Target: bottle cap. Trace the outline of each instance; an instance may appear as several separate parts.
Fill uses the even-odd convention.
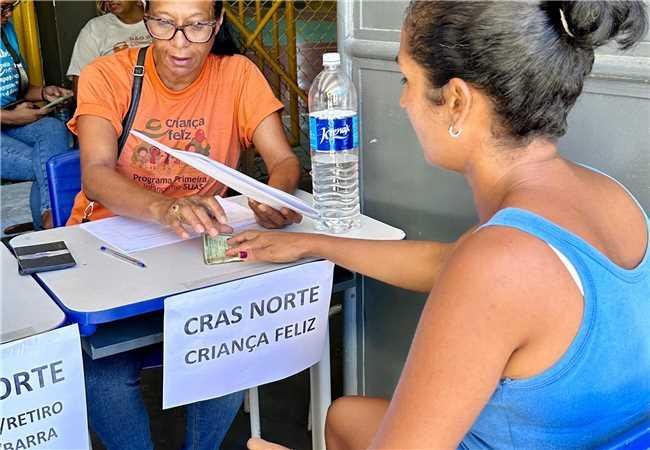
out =
[[[340,64],[340,57],[339,53],[324,53],[323,56],[323,65],[336,65]]]

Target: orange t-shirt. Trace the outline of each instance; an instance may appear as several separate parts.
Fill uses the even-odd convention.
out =
[[[231,167],[237,167],[241,149],[251,145],[254,132],[260,122],[270,114],[282,108],[283,104],[275,97],[263,75],[251,61],[241,55],[227,56],[209,55],[198,78],[189,86],[181,91],[172,91],[165,86],[156,71],[151,47],[145,58],[145,72],[139,105],[132,129],[137,130],[173,148],[200,153]],[[109,119],[119,137],[122,131],[122,121],[129,107],[134,67],[139,49],[134,48],[116,54],[98,58],[81,72],[78,88],[77,109],[68,126],[72,132],[77,133],[77,118],[85,114]],[[182,197],[196,194],[211,195],[224,192],[226,188],[215,180],[131,135],[127,140],[117,163],[118,172],[144,188],[173,197]],[[76,197],[68,225],[80,223],[89,201],[82,191]],[[90,220],[114,215],[96,202]]]

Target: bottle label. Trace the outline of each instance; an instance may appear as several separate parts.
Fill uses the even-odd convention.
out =
[[[358,147],[359,143],[358,120],[357,114],[343,118],[325,119],[310,116],[310,146],[313,151],[341,151],[350,150]]]

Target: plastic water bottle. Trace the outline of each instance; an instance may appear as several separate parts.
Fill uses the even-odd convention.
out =
[[[314,207],[319,211],[319,219],[317,229],[335,233],[342,233],[359,226],[360,222],[358,153],[359,139],[357,108],[357,94],[353,83],[341,69],[339,53],[325,53],[323,57],[323,71],[314,79],[309,92],[310,140]]]

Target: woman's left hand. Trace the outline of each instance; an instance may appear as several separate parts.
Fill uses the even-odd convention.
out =
[[[274,229],[282,228],[292,224],[300,223],[302,219],[301,215],[287,208],[281,208],[279,211],[267,205],[258,202],[250,198],[248,201],[249,206],[255,215],[257,223],[265,228]]]
[[[55,100],[61,97],[74,95],[71,90],[61,87],[52,85],[44,87],[42,92],[43,100],[50,102]]]

